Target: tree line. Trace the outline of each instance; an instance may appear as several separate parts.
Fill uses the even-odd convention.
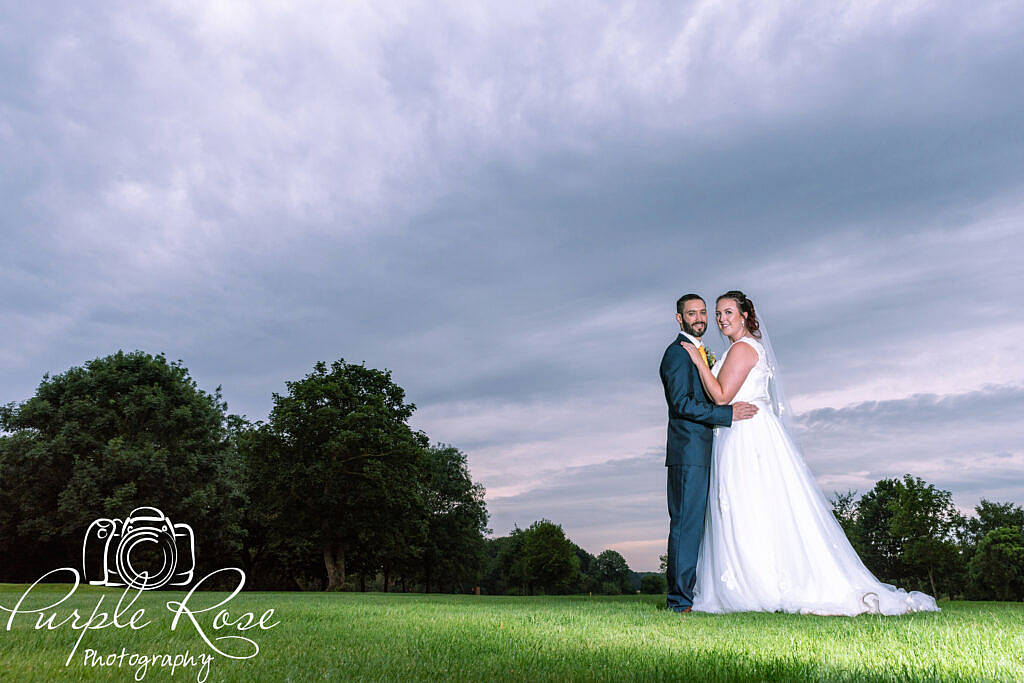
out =
[[[977,600],[1024,601],[1024,508],[1011,502],[1001,503],[982,499],[971,517],[961,513],[952,502],[952,494],[907,473],[903,478],[883,479],[861,497],[854,491],[835,493],[831,499],[834,514],[867,567],[881,580],[909,590],[920,590],[939,598]],[[487,540],[487,565],[482,583],[488,592],[504,594],[618,593],[622,592],[665,593],[667,556],[662,554],[659,572],[632,572],[620,554],[609,549],[594,557],[565,537],[560,526],[543,519],[524,529],[515,528],[509,536]]]
[[[542,518],[525,529],[515,527],[508,536],[487,540],[487,559],[481,583],[482,593],[510,595],[602,594],[609,595],[640,592],[656,594],[666,592],[667,585],[664,573],[645,572],[638,573],[631,570],[623,556],[615,550],[607,549],[594,556],[567,538],[561,526]]]
[[[879,480],[872,489],[858,497],[856,492],[836,493],[832,499],[834,513],[867,567],[881,580],[912,590],[922,590],[935,596],[953,599],[1024,601],[1024,508],[1011,502],[1001,503],[982,499],[974,509],[975,516],[965,516],[953,505],[951,493],[908,474],[901,478]]]
[[[136,507],[153,506],[194,528],[197,577],[224,566],[242,566],[251,590],[383,590],[533,594],[665,592],[664,570],[637,574],[614,549],[593,556],[568,539],[559,525],[544,519],[499,538],[489,538],[483,487],[471,480],[466,455],[451,445],[435,444],[407,424],[415,408],[388,372],[342,361],[317,363],[303,379],[286,382],[287,393],[272,395],[273,407],[265,423],[228,413],[219,386],[212,394],[199,389],[180,360],[170,364],[163,355],[117,352],[52,377],[45,375],[31,399],[0,405],[0,582],[32,582],[48,571],[81,559],[84,530],[98,517],[123,518]],[[951,494],[908,474],[901,479],[883,479],[861,497],[853,491],[832,496],[833,511],[868,568],[882,581],[948,598],[1024,601],[1024,510],[1019,505],[982,500],[970,517],[953,506]]]
[[[97,518],[122,519],[137,507],[157,507],[174,523],[186,523],[194,529],[196,578],[223,566],[241,566],[251,590],[367,588],[367,582],[382,589],[468,591],[477,583],[485,560],[486,511],[483,487],[471,480],[465,454],[452,446],[432,443],[407,423],[415,408],[387,372],[343,361],[320,362],[301,380],[287,382],[286,394],[273,394],[273,407],[266,423],[227,413],[219,385],[213,394],[200,390],[181,361],[169,363],[163,355],[120,351],[51,377],[45,374],[33,397],[0,408],[0,582],[32,582],[56,567],[77,566],[86,529]],[[161,563],[140,551],[132,554],[132,561]]]

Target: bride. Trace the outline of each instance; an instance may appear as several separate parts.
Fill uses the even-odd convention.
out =
[[[752,419],[736,422],[730,427],[715,427],[707,513],[696,569],[693,611],[717,613],[755,611],[851,616],[867,612],[886,615],[938,610],[935,599],[919,591],[908,592],[877,580],[861,561],[832,512],[784,424],[785,400],[778,388],[777,370],[770,342],[762,332],[752,301],[739,291],[729,291],[716,300],[716,318],[719,328],[733,344],[711,370],[693,345],[681,342],[694,362],[706,391],[718,405],[747,401],[763,408]]]

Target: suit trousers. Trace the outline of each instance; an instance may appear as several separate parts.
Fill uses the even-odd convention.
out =
[[[670,520],[667,561],[668,607],[678,611],[692,606],[698,553],[703,533],[709,486],[709,467],[701,465],[682,464],[668,466],[667,497]]]

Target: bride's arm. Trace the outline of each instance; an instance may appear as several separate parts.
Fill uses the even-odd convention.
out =
[[[749,344],[743,343],[734,344],[727,355],[718,377],[716,378],[693,345],[686,342],[681,342],[697,368],[700,379],[705,389],[714,402],[719,405],[727,404],[732,401],[746,377],[757,362],[757,353]]]

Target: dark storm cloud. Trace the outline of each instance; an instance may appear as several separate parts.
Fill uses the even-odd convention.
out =
[[[863,401],[902,401],[923,393],[959,396],[1024,379],[1024,324],[1019,322],[1024,201],[1020,25],[1024,11],[1010,4],[851,5],[695,2],[632,6],[614,4],[511,5],[473,11],[427,3],[298,7],[204,3],[166,5],[43,3],[0,16],[0,217],[4,401],[27,398],[42,376],[125,347],[180,357],[205,389],[221,384],[232,410],[260,419],[270,409],[270,395],[320,360],[340,358],[390,368],[419,408],[415,421],[433,437],[462,447],[500,512],[511,496],[562,482],[562,472],[657,452],[664,440],[664,410],[656,364],[673,333],[672,302],[682,292],[746,288],[765,314],[798,410],[835,409],[836,431]],[[856,426],[832,440],[816,416],[828,476],[880,471],[877,457],[854,448]],[[607,518],[587,543],[628,542],[628,529]],[[1009,467],[1018,451],[1005,429],[985,447]],[[923,470],[915,454],[880,447],[886,458]],[[935,463],[961,453],[948,442],[931,441]],[[636,557],[654,558],[650,545],[633,548]],[[914,436],[878,415],[903,440]],[[630,520],[632,501],[615,503]]]

